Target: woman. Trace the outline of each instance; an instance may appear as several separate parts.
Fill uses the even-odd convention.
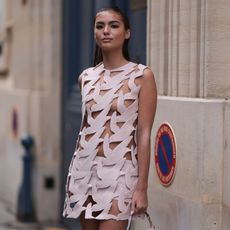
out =
[[[85,70],[79,77],[82,96],[82,124],[75,152],[70,165],[66,188],[66,198],[64,212],[64,217],[75,218],[80,217],[81,225],[84,230],[121,230],[126,229],[130,215],[140,215],[148,208],[147,191],[150,156],[150,140],[151,130],[155,114],[157,99],[157,92],[153,72],[146,66],[130,62],[127,48],[130,35],[129,21],[118,7],[104,9],[97,13],[95,19],[94,34],[96,43],[95,66]]]

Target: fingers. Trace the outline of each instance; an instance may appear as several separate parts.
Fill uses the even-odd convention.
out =
[[[147,209],[147,205],[140,204],[135,200],[134,200],[131,205],[131,215],[139,215],[144,213]]]
[[[135,208],[135,212],[134,213],[138,215],[143,214],[147,209],[147,207],[145,206],[136,206]]]
[[[146,192],[141,191],[137,190],[136,190],[133,195],[131,206],[131,215],[138,215],[142,214],[147,210],[148,202],[147,196]]]

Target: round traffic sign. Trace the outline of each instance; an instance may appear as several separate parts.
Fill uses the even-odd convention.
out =
[[[154,153],[156,170],[159,178],[161,182],[164,186],[166,186],[170,185],[173,179],[175,174],[176,164],[176,143],[174,134],[172,129],[169,123],[163,123],[159,128],[156,135]]]

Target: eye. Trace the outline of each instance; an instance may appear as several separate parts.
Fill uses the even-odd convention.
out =
[[[111,28],[115,28],[113,29],[119,28],[119,24],[111,24]]]
[[[103,29],[103,25],[101,24],[96,24],[95,28],[96,26],[96,29],[100,29],[98,30]]]

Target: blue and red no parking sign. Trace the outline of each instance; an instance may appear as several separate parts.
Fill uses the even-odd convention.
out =
[[[176,144],[175,137],[173,131],[171,127],[168,123],[163,123],[159,128],[156,135],[155,144],[154,154],[155,158],[155,164],[157,173],[161,182],[164,186],[166,186],[170,185],[173,179],[175,174],[176,164]]]

